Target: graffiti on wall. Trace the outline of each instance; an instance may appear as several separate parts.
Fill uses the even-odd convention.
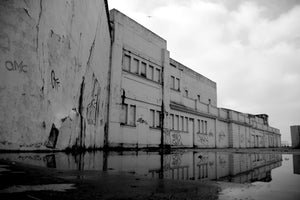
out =
[[[219,141],[219,142],[223,141],[226,137],[225,133],[222,131],[220,131],[219,134],[219,139],[218,137]]]
[[[164,144],[169,145],[171,145],[171,141],[170,130],[166,128],[164,128]]]
[[[181,165],[182,155],[184,154],[176,153],[174,154],[172,154],[172,156],[171,161],[172,159],[171,165],[174,166],[180,166]]]
[[[51,84],[52,88],[57,90],[59,86],[60,82],[59,83],[59,78],[56,77],[54,70],[52,70],[51,73]]]
[[[209,158],[208,154],[200,154],[198,157],[199,159],[197,163],[197,165],[199,165],[208,163]]]
[[[96,125],[96,120],[99,113],[100,96],[101,90],[100,85],[98,81],[93,74],[93,83],[91,97],[92,97],[90,102],[88,103],[86,112],[87,118],[87,120],[88,124],[92,125]]]
[[[244,135],[242,133],[240,136],[240,143],[244,143]]]
[[[226,168],[227,162],[226,163],[226,158],[222,156],[219,156],[219,166],[222,168]]]
[[[179,152],[177,152],[173,154],[167,154],[163,155],[164,157],[164,161],[163,165],[165,170],[166,170],[170,169],[174,167],[178,167],[180,166],[182,161],[183,153]]]
[[[0,33],[0,50],[2,50],[4,52],[10,51],[10,41],[9,37],[7,33]]]
[[[148,125],[148,122],[141,117],[137,119],[137,122],[141,123],[139,124],[144,124]]]
[[[214,135],[213,131],[211,130],[209,130],[209,137],[213,137]]]
[[[23,62],[22,60],[19,64],[18,62],[14,60],[14,61],[7,60],[6,62],[5,60],[5,68],[9,71],[18,71],[20,73],[27,73],[27,65],[23,64]]]
[[[172,134],[172,145],[176,145],[177,146],[182,145],[181,136],[182,135],[178,132],[176,132]]]
[[[199,133],[199,131],[197,135],[198,141],[199,143],[204,145],[208,145],[208,135],[203,133]]]

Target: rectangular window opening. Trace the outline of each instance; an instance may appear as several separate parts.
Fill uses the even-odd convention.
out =
[[[178,78],[176,78],[176,88],[173,89],[175,89],[179,91],[180,91],[180,79]]]
[[[131,72],[134,73],[138,74],[139,66],[139,60],[138,60],[134,58],[133,61],[131,69]]]
[[[174,89],[175,89],[175,77],[173,76],[171,76],[171,88]]]
[[[135,126],[136,124],[136,106],[134,105],[130,105],[130,109],[129,114],[130,114],[129,119],[129,125]]]
[[[155,110],[151,109],[150,110],[150,127],[155,127]]]
[[[121,124],[127,124],[127,119],[128,105],[126,104],[122,104],[121,108],[121,112],[120,119]]]
[[[147,73],[146,69],[147,67],[146,63],[142,62],[141,63],[141,76],[146,77],[146,73]]]
[[[123,61],[123,69],[127,71],[130,71],[130,67],[131,57],[128,55],[124,54]]]
[[[149,66],[149,76],[148,76],[150,80],[153,80],[154,76],[154,67],[150,65]]]
[[[160,83],[161,81],[161,76],[160,69],[157,69],[156,67],[155,72],[155,77],[156,75],[155,80],[156,81]]]

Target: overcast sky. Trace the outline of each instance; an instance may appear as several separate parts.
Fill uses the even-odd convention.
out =
[[[108,0],[109,9],[115,8],[167,40],[167,45],[171,57],[217,83],[218,106],[253,114],[265,113],[269,115],[269,122],[271,126],[281,129],[282,141],[290,141],[290,125],[300,125],[300,0],[174,0]]]

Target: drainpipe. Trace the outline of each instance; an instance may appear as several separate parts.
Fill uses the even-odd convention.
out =
[[[110,106],[111,94],[111,88],[112,82],[111,78],[112,68],[112,55],[113,51],[114,33],[114,29],[112,21],[110,24],[109,22],[110,27],[109,25],[110,34],[111,38],[110,43],[109,67],[108,74],[108,89],[107,108],[107,123],[104,132],[104,148],[108,148],[109,146],[108,136],[109,132],[110,116],[110,110],[111,104]],[[110,20],[109,17],[108,20]]]
[[[164,99],[164,85],[163,74],[162,76],[162,98],[161,113],[161,142],[160,147],[163,151],[164,147],[164,119],[165,114]],[[162,74],[164,73],[164,69],[162,67]]]

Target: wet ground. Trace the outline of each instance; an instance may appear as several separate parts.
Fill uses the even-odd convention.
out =
[[[62,153],[0,153],[0,199],[119,199],[241,199],[298,199],[300,195],[300,153],[271,151],[224,150],[222,152],[215,150],[200,150],[196,151],[186,150],[178,150],[168,154],[162,154],[158,152],[133,151],[113,152],[104,152],[100,151],[74,155]]]

